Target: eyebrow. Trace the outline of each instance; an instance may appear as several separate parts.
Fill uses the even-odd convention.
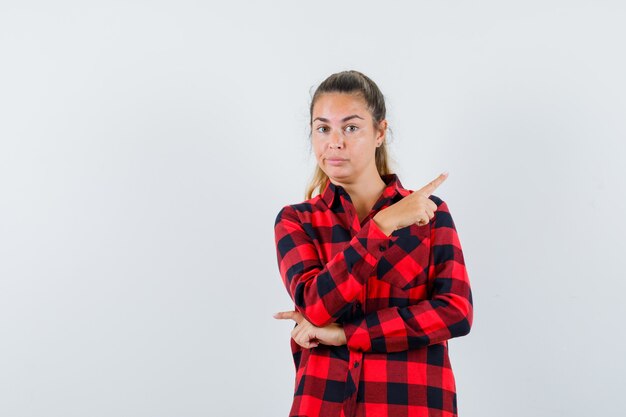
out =
[[[341,122],[344,122],[353,118],[358,118],[364,120],[363,118],[355,114],[353,114],[342,119]],[[319,120],[323,122],[329,122],[329,120],[325,118],[319,117],[317,117],[312,121]]]

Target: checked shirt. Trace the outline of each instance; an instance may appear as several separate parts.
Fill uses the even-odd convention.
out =
[[[349,195],[342,187],[327,181],[322,193],[301,203],[284,206],[275,219],[275,240],[280,276],[296,308],[312,325],[325,326],[334,322],[342,324],[348,343],[342,346],[321,345],[304,350],[291,339],[291,346],[296,372],[292,407],[289,415],[314,417],[389,416],[405,417],[416,416],[445,417],[457,416],[457,399],[455,381],[448,353],[448,339],[469,334],[473,318],[472,294],[459,239],[447,204],[434,194],[429,197],[438,207],[429,223],[422,226],[412,225],[395,231],[389,236],[385,235],[371,218],[378,212],[413,192],[403,188],[396,174],[381,175],[386,187],[368,215],[360,222]]]

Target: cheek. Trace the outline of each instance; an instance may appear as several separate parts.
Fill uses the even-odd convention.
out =
[[[372,156],[374,151],[364,146],[359,148],[356,152],[355,156],[359,161],[363,161],[364,162],[368,159],[369,159],[371,154]]]
[[[312,145],[312,150],[316,157],[316,159],[319,159],[323,153],[324,149],[322,144],[318,142],[313,142]]]

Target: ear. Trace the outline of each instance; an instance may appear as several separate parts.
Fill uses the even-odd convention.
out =
[[[386,119],[384,119],[379,122],[378,129],[378,134],[376,138],[377,146],[377,148],[381,146],[385,139],[387,127],[388,123]]]

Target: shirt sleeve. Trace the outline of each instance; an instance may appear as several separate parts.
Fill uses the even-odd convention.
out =
[[[366,352],[398,352],[421,347],[468,334],[473,321],[473,303],[470,284],[458,235],[447,205],[441,199],[431,225],[431,248],[428,278],[432,292],[430,298],[409,306],[384,308],[367,314],[356,321],[343,323],[348,349]]]
[[[388,247],[391,240],[370,218],[344,247],[344,248],[325,264],[320,259],[316,243],[306,230],[311,230],[311,224],[303,224],[293,206],[284,206],[277,215],[275,223],[275,239],[279,270],[284,284],[297,309],[310,323],[321,327],[336,321],[359,295],[380,258]]]

